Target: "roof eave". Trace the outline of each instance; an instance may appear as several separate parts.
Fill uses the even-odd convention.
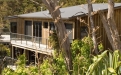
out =
[[[11,19],[18,18],[18,15],[14,16],[10,16],[4,18],[6,19]]]

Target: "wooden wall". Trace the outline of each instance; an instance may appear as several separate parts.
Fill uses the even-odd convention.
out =
[[[42,43],[45,44],[46,44],[47,40],[45,39],[48,39],[50,30],[50,27],[49,22],[53,22],[53,20],[52,19],[48,19],[36,18],[16,18],[14,19],[10,19],[10,22],[17,22],[17,33],[22,34],[26,33],[25,32],[25,21],[32,21],[32,23],[33,25],[33,21],[41,21],[42,23],[42,40],[43,38]],[[73,32],[72,30],[73,34],[73,40],[74,38],[74,29],[75,25],[74,27],[75,24],[73,20],[64,20],[64,23],[72,23],[73,25],[73,30],[72,28]],[[44,28],[44,22],[48,22],[48,28]],[[33,30],[31,31],[33,32]],[[33,33],[32,34],[33,37]],[[33,26],[32,25],[32,27],[33,27]]]
[[[98,43],[102,43],[105,49],[112,49],[107,37],[105,30],[103,27],[103,25],[100,18],[99,14],[96,14],[93,16],[94,24],[97,28],[98,25],[99,28],[96,32],[96,36]],[[116,8],[114,12],[114,14],[116,25],[120,36],[121,34],[121,6],[120,8]],[[80,39],[80,33],[81,35],[80,28],[80,27],[86,25],[84,26],[88,26],[86,24],[82,23],[81,24],[79,20],[75,20],[75,25],[76,29],[75,30],[75,39]],[[84,20],[85,20],[86,23],[88,23],[88,16],[84,16],[80,18]],[[107,14],[107,10],[104,11],[105,17]]]

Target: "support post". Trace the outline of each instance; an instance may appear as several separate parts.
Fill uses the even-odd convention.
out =
[[[46,51],[47,49],[47,38],[46,40]]]
[[[14,58],[14,54],[13,45],[12,47],[12,51],[11,49],[12,53],[11,51],[12,55],[12,60]]]
[[[39,41],[39,49],[40,47],[40,41],[41,37],[38,37]]]
[[[37,55],[35,51],[35,67],[37,64],[36,59]]]
[[[12,63],[13,65],[14,61],[13,62],[14,59],[14,50],[12,45],[11,51]]]
[[[13,34],[16,36],[15,41],[16,43],[17,35],[18,34]]]
[[[22,43],[22,35],[20,35],[21,39],[21,45]]]

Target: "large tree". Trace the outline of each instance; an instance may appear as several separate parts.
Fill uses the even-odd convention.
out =
[[[94,46],[94,53],[97,54],[98,54],[98,45],[96,39],[96,34],[95,33],[96,29],[94,25],[93,17],[92,12],[93,12],[93,8],[92,5],[91,0],[87,0],[88,6],[88,16],[90,20],[89,19],[90,23],[89,26],[90,26],[89,30],[90,28],[90,33],[91,33]]]
[[[69,39],[67,35],[66,29],[63,21],[61,18],[61,14],[60,9],[59,11],[60,6],[58,6],[58,4],[57,0],[42,0],[45,5],[46,5],[48,10],[49,10],[49,12],[53,19],[56,27],[57,29],[57,34],[59,42],[60,48],[62,48],[62,51],[65,57],[65,61],[66,61],[69,73],[71,74],[72,66],[72,61],[71,57],[70,44]]]

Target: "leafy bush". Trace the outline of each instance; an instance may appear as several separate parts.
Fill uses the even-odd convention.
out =
[[[41,74],[44,75],[49,75],[47,74],[52,75],[52,71],[51,68],[52,66],[49,62],[49,60],[44,60],[44,61],[40,66]]]
[[[74,40],[72,44],[71,43],[71,48],[73,57],[75,57],[77,55],[81,55],[87,58],[89,58],[90,52],[91,54],[91,50],[93,46],[93,45],[92,41],[90,37],[86,37],[81,40]]]
[[[10,49],[6,46],[2,44],[0,44],[0,55],[1,57],[10,56]]]
[[[60,74],[65,75],[67,75],[68,71],[67,73],[66,66],[64,61],[64,57],[63,59],[62,54],[60,54],[57,56],[53,56],[53,59],[48,58],[43,61],[43,63],[37,66],[28,65],[30,66],[28,67],[27,68],[25,64],[26,62],[24,53],[22,56],[21,54],[18,58],[17,62],[16,63],[17,67],[16,70],[13,71],[12,69],[6,68],[3,70],[2,75],[40,75],[38,74],[45,75],[54,75],[52,74],[58,75],[62,75]]]
[[[16,70],[13,70],[9,68],[4,68],[3,72],[2,70],[2,75],[38,75],[38,68],[35,66],[31,66],[30,64],[30,67],[26,67],[25,62],[26,64],[26,59],[24,54],[19,56],[17,61],[16,64],[17,65]]]
[[[75,40],[71,45],[72,59],[73,65],[73,71],[72,75],[120,75],[121,73],[121,53],[117,50],[112,53],[107,50],[100,54],[101,55],[94,56],[90,56],[91,50],[93,48],[93,44],[91,38],[89,37],[85,37],[84,39],[80,40]],[[21,55],[16,63],[17,67],[15,71],[12,70],[8,68],[5,68],[2,73],[2,75],[69,75],[67,68],[67,66],[65,60],[64,55],[61,51],[59,54],[55,51],[55,54],[54,52],[53,57],[45,59],[42,64],[35,66],[30,65],[29,67],[26,67],[25,62],[26,64],[26,59],[24,55]],[[99,49],[103,50],[103,47],[104,46],[100,45]]]
[[[91,62],[90,56],[91,50],[93,46],[92,41],[90,37],[86,37],[81,40],[74,40],[72,44],[71,45],[72,52],[73,62],[73,73],[74,75],[83,74],[84,75],[86,72],[89,66],[89,65]]]
[[[57,55],[53,55],[53,65],[52,63],[53,66],[54,74],[59,75],[63,74],[61,75],[67,75],[68,73],[66,63],[64,59],[66,58],[64,58],[62,53],[58,54],[57,53],[57,52],[54,53]]]
[[[101,53],[104,49],[104,48],[102,44],[102,43],[98,45],[98,47]]]

